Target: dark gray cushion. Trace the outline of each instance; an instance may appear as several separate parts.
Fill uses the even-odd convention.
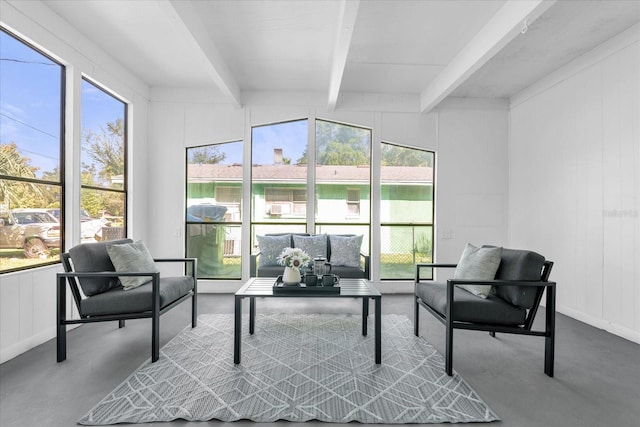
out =
[[[352,267],[338,266],[333,266],[331,272],[332,273],[337,275],[342,278],[365,278],[364,271],[359,268]],[[259,267],[257,273],[258,277],[276,277],[283,274],[284,267],[280,266],[266,266],[262,267]]]
[[[509,249],[502,249],[501,262],[495,277],[498,280],[526,280],[539,281],[541,278],[541,273],[545,259],[542,255],[532,251]],[[536,287],[508,286],[498,286],[494,288],[494,293],[512,304],[528,309],[532,307],[535,301],[536,293],[541,289]]]
[[[354,267],[338,266],[332,266],[331,273],[337,275],[341,278],[365,278],[364,271],[359,268]]]
[[[526,313],[525,309],[514,306],[493,295],[489,295],[486,299],[480,298],[462,289],[456,287],[454,290],[453,320],[469,322],[502,325],[520,325],[524,324]],[[416,284],[416,295],[425,303],[438,312],[444,315],[446,312],[446,283],[438,282],[424,283]]]
[[[69,253],[73,266],[74,272],[93,272],[116,271],[108,254],[106,244],[114,244],[131,243],[132,239],[123,239],[121,240],[113,240],[108,242],[86,243],[78,245],[70,249]],[[85,296],[92,296],[120,286],[119,281],[117,277],[109,278],[103,278],[80,278],[79,283]]]
[[[152,282],[148,282],[138,287],[125,291],[121,286],[83,300],[81,303],[83,315],[102,315],[147,312],[152,310]],[[163,307],[169,304],[190,292],[194,287],[193,277],[189,276],[181,276],[177,277],[164,277],[160,279],[160,306]]]

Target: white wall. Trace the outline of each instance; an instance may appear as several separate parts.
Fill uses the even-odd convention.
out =
[[[551,277],[557,283],[558,311],[640,343],[640,138],[639,129],[640,107],[640,26],[636,25],[514,97],[511,109],[509,243],[514,246],[534,249],[555,262]]]
[[[67,102],[65,128],[66,171],[65,175],[67,195],[66,206],[67,217],[65,243],[68,248],[79,242],[80,221],[75,213],[79,211],[79,171],[80,123],[79,106],[81,77],[86,76],[115,93],[129,103],[129,166],[130,190],[128,204],[129,235],[144,239],[147,235],[146,211],[146,165],[147,115],[149,91],[147,85],[120,66],[118,62],[103,53],[89,40],[75,30],[39,1],[8,1],[0,0],[0,20],[4,27],[46,52],[66,66],[67,87],[65,96]],[[55,309],[56,297],[55,274],[63,269],[59,264],[25,271],[0,275],[0,364],[55,336]]]

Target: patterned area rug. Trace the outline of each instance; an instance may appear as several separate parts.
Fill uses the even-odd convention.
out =
[[[196,329],[188,327],[162,348],[159,361],[153,364],[146,362],[78,422],[85,425],[169,421],[178,419],[234,421],[244,419],[258,422],[319,420],[327,422],[398,423],[488,422],[500,419],[458,374],[448,377],[444,372],[444,359],[426,340],[413,336],[413,324],[406,316],[384,315],[382,319],[382,365],[374,364],[374,348],[373,319],[367,338],[361,335],[361,319],[359,315],[316,314],[302,315],[280,314],[258,314],[255,335],[248,335],[248,326],[243,325],[242,364],[233,364],[233,315],[201,315]]]

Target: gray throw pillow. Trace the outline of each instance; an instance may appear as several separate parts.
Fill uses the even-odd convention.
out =
[[[312,236],[303,236],[294,234],[293,237],[294,247],[302,250],[308,254],[312,258],[320,257],[327,258],[327,235],[323,234]]]
[[[454,273],[454,279],[473,280],[494,280],[496,272],[500,264],[502,251],[502,247],[490,248],[479,248],[469,243],[467,243]],[[471,284],[469,285],[461,285],[460,287],[482,298],[487,298],[491,291],[491,285]]]
[[[348,236],[329,235],[330,245],[331,246],[330,251],[331,255],[330,260],[332,266],[360,267],[360,254],[363,236]]]
[[[141,241],[125,244],[115,244],[107,245],[107,251],[114,266],[116,272],[159,272],[152,257],[145,244]],[[152,280],[150,276],[120,276],[119,278],[125,290],[133,289]]]
[[[284,249],[291,246],[291,234],[284,234],[286,235],[268,236],[256,236],[258,242],[260,254],[259,261],[259,267],[268,266],[274,266],[279,265],[277,259]]]

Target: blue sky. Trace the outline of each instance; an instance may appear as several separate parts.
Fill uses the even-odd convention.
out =
[[[53,61],[0,30],[0,144],[16,143],[21,154],[30,159],[32,165],[40,168],[36,173],[38,177],[60,166],[59,144],[61,132],[61,76],[65,69]],[[307,144],[307,119],[254,127],[252,133],[252,162],[256,164],[273,164],[274,148],[283,148],[283,156],[295,163],[303,154]],[[124,116],[124,104],[84,79],[82,85],[82,131],[90,129],[98,133],[105,124]],[[219,147],[226,153],[225,164],[242,163],[242,150],[238,144],[224,144]],[[87,155],[83,152],[82,163],[91,163]]]
[[[59,143],[62,131],[61,122],[61,102],[62,96],[61,76],[64,71],[63,67],[0,30],[0,144],[16,143],[21,154],[31,160],[30,164],[40,168],[36,173],[37,177],[41,177],[42,173],[51,171],[60,166],[60,154]],[[82,82],[82,128],[99,132],[102,125],[124,116],[124,104],[86,81]],[[83,156],[82,162],[91,162]]]

